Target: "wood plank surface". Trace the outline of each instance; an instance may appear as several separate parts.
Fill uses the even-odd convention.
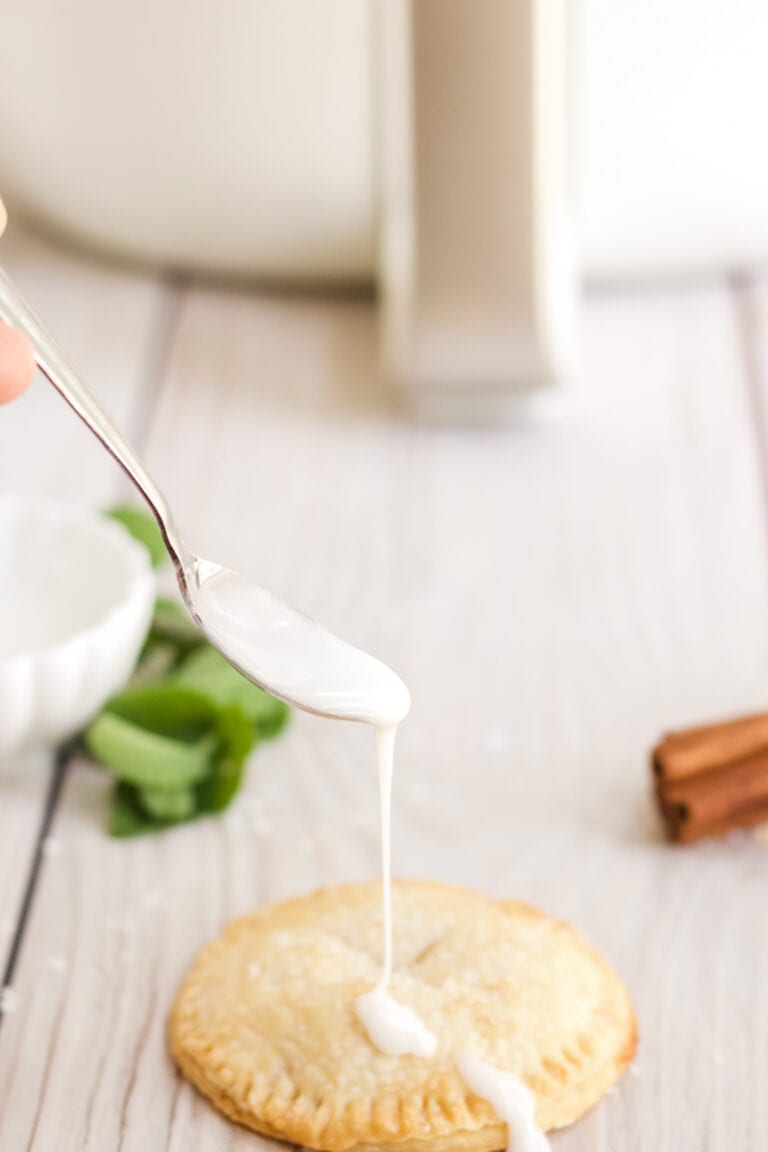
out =
[[[0,246],[3,264],[121,426],[132,436],[141,429],[143,413],[148,403],[146,371],[150,365],[157,338],[156,322],[163,314],[164,289],[151,279],[112,271],[101,265],[81,260],[53,244],[12,227]],[[0,411],[0,497],[16,492],[60,500],[74,500],[93,506],[109,505],[121,488],[120,474],[105,453],[40,374],[25,397]],[[15,932],[21,896],[28,874],[49,780],[50,756],[38,755],[0,769],[0,981],[7,950]]]
[[[411,688],[415,707],[399,738],[394,814],[395,868],[399,874],[438,878],[532,901],[583,928],[617,966],[635,998],[642,1037],[637,1067],[588,1118],[552,1139],[556,1152],[745,1152],[768,1145],[768,1113],[763,1094],[768,1062],[768,927],[763,913],[768,847],[750,835],[678,850],[663,844],[648,799],[647,751],[662,729],[764,705],[768,694],[768,576],[765,510],[737,310],[731,292],[715,287],[589,299],[584,306],[582,371],[558,414],[513,429],[473,431],[416,426],[391,409],[376,382],[376,316],[370,303],[193,291],[187,301],[147,444],[148,456],[195,549],[239,567],[399,669]],[[271,1144],[228,1124],[176,1077],[165,1050],[165,1022],[175,989],[195,950],[229,918],[270,898],[378,874],[377,803],[370,735],[362,729],[297,715],[285,738],[256,752],[246,790],[226,817],[132,842],[111,842],[103,832],[107,781],[85,764],[71,770],[53,832],[60,851],[46,862],[20,965],[17,1008],[0,1035],[0,1151],[239,1152]]]
[[[752,423],[760,466],[760,486],[768,520],[768,272],[734,278],[733,289],[735,315],[740,328],[744,359],[744,366],[752,408]]]

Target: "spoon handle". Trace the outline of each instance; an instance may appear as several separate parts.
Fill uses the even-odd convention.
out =
[[[38,366],[51,383],[123,469],[149,505],[157,521],[180,581],[184,582],[184,565],[190,555],[175,525],[167,500],[147,471],[142,461],[132,446],[118,430],[96,398],[86,386],[72,364],[31,308],[16,289],[4,269],[0,266],[0,319],[24,333],[32,343]]]

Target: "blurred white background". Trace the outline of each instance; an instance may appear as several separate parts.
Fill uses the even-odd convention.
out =
[[[97,243],[165,261],[282,277],[375,278],[382,147],[382,12],[374,0],[166,0],[122,4],[107,0],[28,0],[5,7],[0,48],[0,180],[6,195],[42,219]],[[538,7],[560,10],[567,34],[569,164],[580,266],[591,277],[686,270],[762,260],[768,248],[768,160],[760,143],[759,112],[768,105],[768,69],[764,68],[768,15],[760,0],[690,0],[633,2],[629,0],[542,0]],[[429,14],[435,59],[440,60],[441,8],[503,23],[505,7],[524,12],[528,0],[441,0]],[[461,115],[450,103],[452,73],[444,72],[444,116]],[[489,63],[481,57],[474,62],[479,78]],[[509,68],[514,69],[516,47],[510,44]]]
[[[291,283],[379,285],[383,302],[383,364],[401,388],[439,407],[458,395],[460,412],[485,405],[495,415],[499,400],[573,374],[578,284],[676,276],[758,264],[768,251],[768,161],[758,142],[758,112],[768,105],[768,72],[762,62],[768,16],[759,1],[572,0],[210,0],[136,0],[130,6],[106,0],[28,0],[5,11],[0,49],[0,189],[20,211],[51,228],[113,254],[176,269]]]

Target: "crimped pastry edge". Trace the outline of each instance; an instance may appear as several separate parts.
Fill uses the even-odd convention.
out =
[[[465,1089],[460,1100],[454,1093],[449,1101],[455,1130],[416,1138],[411,1133],[430,1121],[426,1111],[420,1114],[409,1107],[407,1125],[401,1122],[400,1135],[392,1139],[392,1112],[385,1108],[387,1124],[370,1115],[370,1139],[358,1140],[355,1126],[345,1123],[343,1107],[335,1112],[324,1106],[303,1115],[299,1090],[286,1104],[285,1093],[265,1093],[243,1106],[185,1046],[182,1003],[200,963],[262,919],[268,919],[277,909],[298,908],[329,897],[352,900],[380,885],[372,883],[325,887],[306,895],[268,904],[227,924],[221,935],[201,949],[177,995],[169,1022],[170,1048],[183,1075],[223,1113],[236,1122],[266,1136],[327,1152],[494,1152],[507,1146],[506,1125],[488,1121],[489,1106]],[[628,993],[612,967],[579,931],[534,907],[519,901],[495,900],[467,888],[433,881],[395,880],[396,887],[429,890],[444,895],[453,891],[491,904],[510,915],[540,919],[566,933],[573,945],[588,955],[604,977],[603,998],[594,1019],[604,1018],[621,1039],[614,1056],[565,1085],[562,1091],[537,1102],[537,1122],[544,1131],[566,1127],[589,1111],[630,1065],[637,1045],[637,1027]],[[567,1078],[574,1070],[565,1063],[552,1073]],[[402,1118],[402,1098],[389,1101]]]

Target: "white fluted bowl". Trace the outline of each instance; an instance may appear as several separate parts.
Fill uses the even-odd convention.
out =
[[[155,592],[155,581],[147,552],[121,526],[95,511],[36,499],[7,497],[0,499],[0,761],[8,760],[21,751],[57,744],[79,730],[128,679],[149,627]]]

